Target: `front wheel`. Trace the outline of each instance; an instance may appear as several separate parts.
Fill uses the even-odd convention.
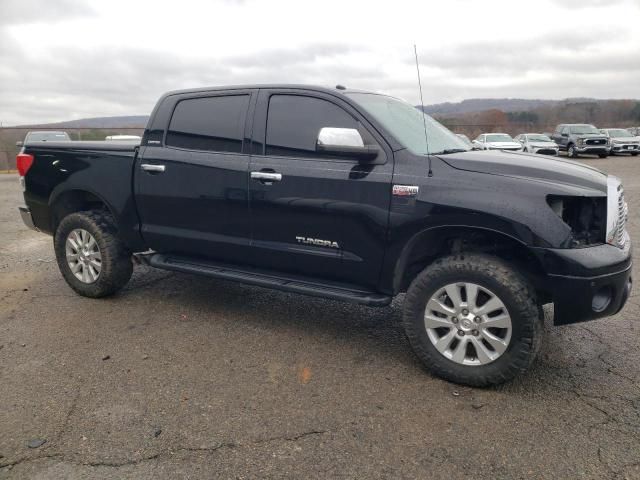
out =
[[[599,158],[607,158],[608,156],[608,154],[598,154]]]
[[[132,274],[133,269],[131,254],[117,235],[117,230],[110,214],[100,211],[85,211],[71,214],[65,217],[57,227],[54,238],[54,245],[58,266],[64,278],[71,288],[81,295],[94,298],[103,297],[114,293],[126,285]]]
[[[574,145],[570,145],[567,150],[567,153],[570,158],[577,158],[578,156],[577,152]]]
[[[635,153],[631,153],[631,156],[638,156],[638,152],[633,152]]]
[[[525,279],[506,263],[495,257],[474,253],[445,257],[435,262],[420,273],[412,283],[407,293],[404,308],[404,327],[412,348],[430,372],[449,381],[470,386],[486,386],[499,384],[512,379],[531,365],[540,348],[542,335],[542,320],[533,289]]]

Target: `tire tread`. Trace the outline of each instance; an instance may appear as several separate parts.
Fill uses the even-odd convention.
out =
[[[499,258],[483,254],[472,253],[453,255],[439,259],[426,268],[414,279],[406,294],[403,322],[408,339],[417,356],[421,359],[427,369],[436,375],[456,383],[480,387],[500,384],[510,380],[530,367],[541,348],[543,324],[541,313],[534,290],[525,279],[505,262]],[[508,361],[502,369],[484,367],[493,365],[503,357],[485,366],[469,367],[459,365],[447,359],[437,352],[434,354],[425,343],[424,338],[417,329],[417,317],[423,318],[426,296],[443,276],[457,271],[463,279],[470,271],[490,277],[508,288],[518,309],[516,312],[509,311],[512,319],[517,318],[520,322],[521,334],[514,349],[509,349],[502,356],[508,356]]]

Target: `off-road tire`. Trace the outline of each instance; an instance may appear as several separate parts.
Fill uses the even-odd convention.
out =
[[[71,288],[83,296],[94,298],[104,297],[113,294],[126,285],[132,275],[133,269],[131,253],[119,238],[113,217],[105,211],[91,210],[71,214],[63,218],[56,230],[54,237],[54,247],[58,266],[64,278]],[[94,283],[85,283],[75,277],[70,268],[66,258],[65,245],[68,235],[75,229],[83,229],[89,232],[95,239],[99,249],[102,261],[102,265],[100,274]]]
[[[452,382],[469,386],[482,387],[500,384],[510,380],[530,367],[540,349],[543,332],[543,319],[542,312],[537,303],[534,290],[526,280],[507,263],[496,257],[475,253],[449,256],[439,259],[427,267],[413,280],[406,294],[403,321],[406,334],[411,345],[416,354],[430,372]],[[458,282],[473,282],[494,292],[503,302],[511,316],[512,328],[511,338],[506,351],[498,358],[490,363],[482,365],[462,365],[447,358],[440,353],[429,339],[424,321],[426,303],[437,290],[448,284]]]

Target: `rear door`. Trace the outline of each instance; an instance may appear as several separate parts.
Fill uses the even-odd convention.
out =
[[[244,134],[251,130],[247,122],[254,94],[249,89],[227,92],[214,92],[168,97],[160,110],[167,116],[165,132],[151,131],[152,139],[144,146],[136,163],[135,182],[136,201],[141,220],[141,231],[147,245],[152,249],[163,252],[178,252],[186,254],[242,262],[246,257],[249,248],[250,230],[247,195],[249,155],[246,151],[249,143]]]
[[[345,282],[373,288],[377,283],[385,248],[393,165],[391,151],[367,122],[347,102],[328,94],[296,90],[260,90],[253,129],[254,151],[250,164],[249,194],[252,229],[253,261],[258,266]],[[378,145],[382,150],[375,162],[364,164],[350,158],[338,158],[316,151],[317,136],[322,127],[357,128],[366,143]],[[273,180],[264,177],[264,173],[273,175]]]

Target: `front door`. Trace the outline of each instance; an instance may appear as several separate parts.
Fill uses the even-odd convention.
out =
[[[141,218],[142,235],[149,247],[160,252],[177,252],[190,255],[222,259],[232,262],[245,260],[249,249],[250,237],[247,191],[249,156],[245,151],[249,144],[245,140],[245,126],[252,95],[251,91],[235,91],[231,93],[200,93],[195,96],[184,96],[169,100],[175,103],[163,145],[143,147],[135,168],[135,188],[137,208]]]
[[[392,171],[392,154],[379,136],[372,134],[372,130],[350,105],[331,95],[297,90],[260,90],[253,128],[254,151],[250,163],[249,195],[252,230],[252,261],[258,266],[374,288],[377,284],[384,253],[390,198]],[[360,132],[366,144],[375,144],[382,148],[376,160],[365,164],[351,158],[340,158],[316,151],[318,133],[322,127],[355,128]]]

